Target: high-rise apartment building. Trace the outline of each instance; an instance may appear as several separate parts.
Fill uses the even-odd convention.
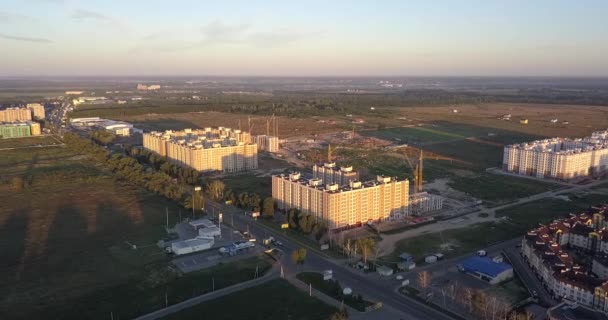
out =
[[[26,107],[27,107],[27,109],[31,110],[33,119],[45,119],[45,110],[43,105],[38,103],[28,103]]]
[[[4,123],[0,122],[0,138],[4,139],[7,138],[16,138],[23,137],[36,136],[41,134],[40,126],[38,123],[29,121],[21,121],[17,122],[10,122]]]
[[[555,138],[505,146],[503,158],[503,170],[524,175],[535,176],[539,178],[551,178],[565,180],[581,177],[604,175],[608,172],[608,130],[594,132],[591,136],[577,139]]]
[[[351,181],[359,180],[359,175],[357,171],[354,171],[352,166],[337,167],[335,162],[329,162],[322,165],[315,164],[313,167],[313,178],[322,180],[323,184],[337,184],[341,186],[344,185],[349,185]]]
[[[279,151],[279,138],[275,136],[263,135],[259,135],[255,136],[254,141],[258,146],[259,150],[275,153]]]
[[[258,165],[257,150],[257,145],[250,143],[251,137],[249,133],[222,127],[217,128],[208,128],[197,130],[188,129],[181,131],[152,132],[143,134],[143,144],[145,148],[166,157],[176,163],[194,168],[200,171],[214,171],[235,172],[256,169]]]
[[[0,122],[5,122],[26,121],[32,121],[32,113],[30,109],[24,108],[8,108],[0,111]]]
[[[308,180],[302,179],[301,174],[296,172],[288,175],[276,175],[272,177],[272,195],[280,209],[286,210],[291,208],[295,208],[312,215],[327,222],[329,227],[333,229],[366,222],[371,220],[376,221],[394,220],[401,219],[408,215],[409,180],[399,180],[388,177],[378,176],[376,180],[364,182],[352,181],[346,186],[340,186],[336,184],[324,184],[321,179],[315,178]]]

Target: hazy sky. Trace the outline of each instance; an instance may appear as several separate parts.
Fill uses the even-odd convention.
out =
[[[1,0],[0,5],[0,75],[356,75],[527,75],[608,76],[608,0],[532,0],[356,1],[326,0],[322,1],[150,0]]]

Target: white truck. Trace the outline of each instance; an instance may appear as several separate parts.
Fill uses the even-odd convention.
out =
[[[234,242],[231,246],[223,247],[218,250],[220,254],[220,255],[224,255],[233,256],[245,251],[247,251],[255,246],[256,245],[252,242],[246,241],[242,241],[238,242]]]
[[[166,248],[168,253],[178,255],[182,255],[202,251],[210,249],[214,244],[214,240],[206,238],[200,239],[202,238],[193,238],[195,239],[190,239],[182,241],[177,241],[172,243],[171,246]]]

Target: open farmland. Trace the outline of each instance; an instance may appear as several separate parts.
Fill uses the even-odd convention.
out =
[[[266,120],[271,117],[263,116],[217,112],[208,112],[181,113],[171,114],[150,114],[131,116],[122,116],[114,118],[133,123],[137,127],[145,131],[160,130],[223,126],[235,128],[240,128],[247,131],[249,130],[249,119],[252,128],[251,132],[256,135],[266,133]],[[282,138],[297,136],[341,131],[346,129],[350,129],[350,125],[346,126],[343,121],[332,124],[325,122],[320,122],[315,118],[294,118],[278,117],[278,124],[279,136]]]

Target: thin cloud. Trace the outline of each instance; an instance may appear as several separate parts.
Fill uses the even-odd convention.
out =
[[[201,30],[203,34],[203,42],[208,44],[217,43],[235,43],[242,42],[244,37],[250,28],[249,24],[228,25],[219,20],[215,20],[210,23],[202,27]]]
[[[248,38],[248,42],[252,45],[258,47],[268,48],[285,47],[290,45],[301,40],[315,35],[319,35],[319,32],[313,33],[304,33],[282,30],[283,31],[262,32],[258,32],[250,34]]]
[[[3,39],[10,40],[27,42],[38,43],[53,43],[53,41],[49,39],[43,38],[26,37],[13,35],[5,34],[0,33],[0,38]]]
[[[0,11],[0,22],[12,22],[22,20],[28,20],[28,21],[32,20],[32,17],[20,14],[4,11]]]
[[[164,52],[170,52],[188,50],[220,45],[238,45],[265,48],[270,48],[285,47],[301,40],[322,34],[322,32],[309,32],[305,33],[286,30],[253,32],[251,24],[228,24],[218,20],[214,20],[199,29],[201,33],[199,37],[194,36],[192,40],[178,41],[171,40],[163,41],[166,35],[171,35],[171,32],[157,32],[141,37],[143,41],[152,43],[144,43],[131,48],[129,52],[136,53],[145,51]]]
[[[101,13],[93,11],[82,9],[76,9],[72,11],[71,17],[72,19],[81,21],[88,20],[110,21],[114,21],[115,19],[111,17]]]

